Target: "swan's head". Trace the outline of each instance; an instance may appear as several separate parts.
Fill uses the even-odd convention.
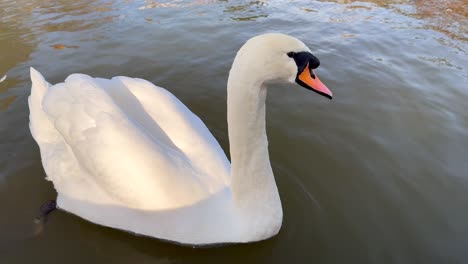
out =
[[[249,39],[239,51],[237,55],[234,63],[241,63],[240,67],[245,68],[257,75],[257,79],[265,82],[269,81],[284,80],[290,82],[295,82],[305,88],[318,93],[332,100],[333,94],[319,79],[314,70],[319,67],[320,63],[319,59],[312,54],[310,50],[304,43],[297,39],[287,35],[275,33],[270,33],[257,36]]]

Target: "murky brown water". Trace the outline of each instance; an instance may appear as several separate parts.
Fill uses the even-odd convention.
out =
[[[0,0],[0,78],[7,73],[8,77],[0,87],[0,263],[246,263],[467,263],[468,258],[468,7],[465,1],[420,0],[370,1],[152,1],[78,0],[72,1]],[[225,103],[227,74],[235,53],[242,43],[252,35],[274,31],[295,35],[307,43],[321,60],[320,77],[334,91],[335,97],[331,102],[294,86],[276,85],[269,90],[267,112],[270,153],[284,208],[284,224],[280,234],[271,240],[253,244],[210,249],[183,248],[92,224],[63,212],[54,212],[41,234],[35,235],[33,220],[41,203],[56,196],[51,183],[45,180],[38,149],[29,132],[27,98],[30,89],[28,66],[35,66],[52,83],[63,80],[69,73],[78,72],[105,77],[124,75],[145,78],[170,90],[202,118],[227,151],[228,147]]]

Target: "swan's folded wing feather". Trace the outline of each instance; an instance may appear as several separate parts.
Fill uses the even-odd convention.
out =
[[[153,135],[154,129],[149,131],[125,112],[105,90],[114,88],[111,81],[97,80],[85,75],[75,74],[68,77],[63,85],[52,86],[44,98],[43,105],[44,110],[75,156],[81,168],[87,172],[92,178],[88,179],[105,191],[116,204],[142,209],[164,209],[184,206],[206,196],[206,191],[187,159],[173,144],[167,136]]]
[[[220,145],[202,121],[171,93],[165,89],[154,85],[146,80],[124,77],[114,77],[112,81],[118,82],[135,97],[141,104],[148,115],[154,120],[170,139],[188,158],[194,167],[203,172],[200,179],[206,188],[211,192],[216,192],[230,184],[230,164]],[[125,93],[123,99],[130,98]]]

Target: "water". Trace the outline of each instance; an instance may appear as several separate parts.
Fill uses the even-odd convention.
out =
[[[467,263],[468,259],[468,60],[467,4],[463,1],[263,1],[152,1],[78,0],[74,1],[0,0],[0,78],[7,72],[8,78],[0,84],[0,257],[2,263],[253,263]],[[321,60],[322,65],[317,72],[336,97],[331,101],[294,85],[272,85],[267,100],[267,126],[270,145],[270,154],[284,209],[283,228],[277,237],[260,243],[208,249],[185,248],[95,225],[63,212],[54,212],[41,232],[33,222],[42,203],[56,196],[51,182],[45,182],[38,149],[29,132],[27,98],[30,90],[28,67],[35,66],[52,83],[64,80],[69,73],[78,72],[104,77],[123,75],[144,78],[168,89],[204,120],[224,149],[228,149],[225,101],[227,74],[237,49],[251,36],[272,31],[287,33],[303,40]]]

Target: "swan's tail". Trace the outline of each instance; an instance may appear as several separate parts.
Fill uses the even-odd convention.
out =
[[[47,92],[50,86],[51,86],[38,71],[31,67],[30,70],[30,74],[32,83],[31,94],[28,99],[28,101],[30,112],[29,119],[30,117],[30,129],[32,135],[39,145],[42,143],[51,142],[55,138],[57,133],[47,115],[44,111],[42,107],[42,103],[43,99]]]

